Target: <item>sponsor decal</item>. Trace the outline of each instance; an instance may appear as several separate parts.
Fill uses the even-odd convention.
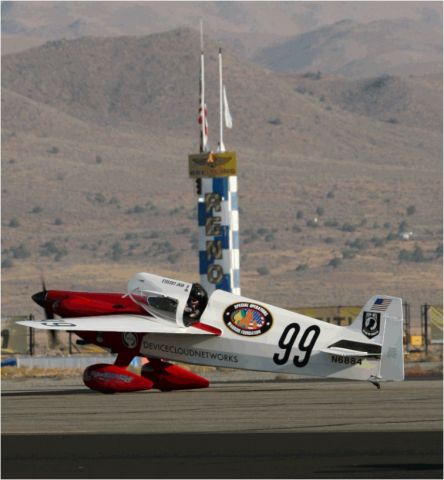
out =
[[[43,321],[42,320],[41,325],[52,327],[74,327],[77,325],[76,324],[61,320],[55,320],[53,321]]]
[[[165,354],[171,354],[184,357],[200,359],[205,359],[222,362],[234,363],[238,363],[238,358],[236,354],[232,354],[226,353],[209,351],[195,348],[189,348],[168,344],[157,343],[149,341],[143,341],[143,348],[152,352],[159,352]]]
[[[243,336],[257,336],[266,332],[271,328],[273,321],[271,313],[263,307],[257,304],[244,302],[240,302],[229,306],[225,310],[223,316],[223,320],[227,327],[233,332]]]
[[[136,334],[131,332],[124,332],[126,333],[122,333],[122,340],[123,344],[128,348],[131,349],[135,348],[138,342],[138,338]]]
[[[368,338],[372,338],[376,336],[380,333],[380,318],[381,314],[378,312],[363,312],[362,329],[362,333],[368,337]]]
[[[162,281],[162,283],[172,286],[178,287],[182,288],[185,287],[185,283],[169,279],[163,278]]]
[[[103,372],[92,370],[87,371],[89,372],[85,372],[85,380],[87,381],[96,380],[104,382],[113,381],[118,380],[116,381],[121,381],[125,383],[131,383],[133,380],[133,378],[127,375],[110,372]]]

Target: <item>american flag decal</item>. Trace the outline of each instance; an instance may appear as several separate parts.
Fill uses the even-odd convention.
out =
[[[385,312],[390,305],[392,300],[390,299],[388,299],[378,298],[374,303],[372,307],[371,306],[371,311]]]

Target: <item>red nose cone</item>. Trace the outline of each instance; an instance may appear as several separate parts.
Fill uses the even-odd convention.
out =
[[[142,367],[142,376],[152,381],[153,383],[153,388],[159,389],[164,391],[188,389],[206,388],[209,386],[209,382],[206,378],[202,377],[179,366],[175,365],[159,360],[150,360],[150,362]]]
[[[100,391],[104,393],[127,392],[145,390],[150,390],[153,386],[153,382],[148,379],[133,373],[124,368],[108,364],[96,364],[91,366],[90,366],[84,371],[83,380],[86,386],[91,389]]]

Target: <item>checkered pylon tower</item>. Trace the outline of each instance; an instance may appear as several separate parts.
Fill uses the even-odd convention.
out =
[[[203,32],[201,23],[201,43],[199,96],[200,154],[189,155],[189,173],[191,178],[195,179],[198,193],[199,265],[200,282],[210,295],[216,288],[240,295],[239,221],[237,177],[237,164],[236,153],[232,151],[226,151],[223,140],[223,127],[232,128],[232,119],[229,110],[226,92],[222,77],[222,50],[219,48],[219,76],[220,134],[217,152],[212,152],[208,144],[208,130],[207,109],[205,101],[205,90]]]
[[[199,265],[200,281],[209,294],[216,289],[220,289],[240,295],[240,269],[239,246],[239,224],[237,176],[202,178],[201,191],[198,203],[199,247]]]

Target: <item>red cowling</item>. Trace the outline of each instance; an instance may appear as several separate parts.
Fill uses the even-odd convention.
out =
[[[209,385],[209,381],[205,378],[191,372],[177,365],[172,364],[159,359],[150,359],[149,363],[144,365],[142,368],[141,375],[153,382],[153,388],[165,391],[188,389],[207,388]]]
[[[144,313],[135,303],[129,304],[127,300],[119,298],[115,299],[111,298],[106,301],[94,298],[91,295],[88,297],[81,295],[74,295],[70,295],[55,301],[52,305],[53,312],[63,317],[82,316],[88,316],[112,314],[127,313],[132,313],[137,314]]]
[[[83,375],[83,380],[86,386],[93,390],[97,390],[104,393],[127,392],[145,390],[150,390],[153,386],[153,382],[148,379],[133,373],[124,368],[109,364],[96,364],[86,368]]]

